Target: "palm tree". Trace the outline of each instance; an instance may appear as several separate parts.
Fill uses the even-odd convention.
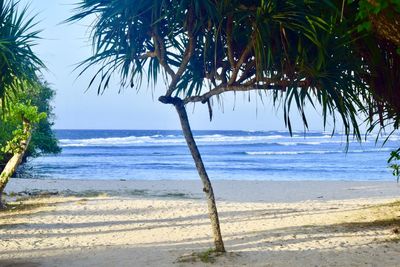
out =
[[[32,30],[35,25],[34,21],[34,17],[27,17],[27,6],[20,11],[18,11],[17,3],[13,1],[8,1],[0,0],[0,68],[1,72],[0,81],[0,98],[3,103],[9,97],[13,94],[23,89],[23,82],[31,83],[37,80],[36,74],[39,69],[45,66],[32,50],[32,48],[35,44],[35,40],[37,40],[39,31]]]
[[[21,118],[20,130],[16,130],[16,136],[8,142],[9,149],[5,148],[11,155],[2,171],[0,175],[0,208],[4,207],[1,198],[4,189],[9,180],[22,160],[30,142],[33,123],[38,122],[39,114],[36,107],[28,106],[20,107],[14,102],[18,95],[29,88],[38,87],[38,81],[37,73],[44,65],[31,49],[38,37],[38,31],[32,30],[35,25],[34,21],[34,17],[27,17],[27,6],[20,11],[18,9],[18,2],[0,0],[0,100],[1,112],[7,114],[12,111],[17,113]],[[1,119],[6,118],[3,114]]]
[[[192,133],[186,111],[186,106],[197,102],[207,104],[212,119],[212,102],[225,92],[245,92],[256,91],[260,97],[271,97],[275,103],[282,102],[285,122],[291,132],[291,111],[294,107],[302,116],[304,125],[308,126],[304,108],[306,104],[321,105],[325,124],[328,116],[339,116],[346,134],[360,137],[356,114],[363,109],[363,99],[369,97],[364,81],[353,73],[361,73],[361,60],[354,57],[351,47],[353,31],[340,22],[340,9],[330,2],[285,0],[266,1],[212,0],[167,0],[157,1],[143,0],[139,1],[117,0],[81,0],[69,22],[77,21],[89,16],[95,19],[92,28],[93,55],[81,63],[82,73],[92,66],[98,68],[88,87],[96,84],[99,93],[106,89],[112,76],[119,75],[122,86],[140,88],[142,79],[147,76],[148,81],[156,83],[160,72],[165,76],[165,93],[158,98],[160,102],[173,105],[177,111],[186,141],[203,184],[203,190],[206,195],[216,251],[225,252],[213,189]]]

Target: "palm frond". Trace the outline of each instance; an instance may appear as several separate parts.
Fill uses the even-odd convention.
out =
[[[11,99],[18,91],[23,90],[25,82],[32,83],[37,82],[37,74],[40,69],[45,67],[43,63],[31,49],[39,38],[39,31],[33,29],[37,26],[35,20],[35,16],[31,17],[28,16],[28,6],[18,10],[18,2],[10,1],[0,1],[0,70],[1,74],[0,79],[0,99],[3,104],[3,108],[8,106],[7,100]]]

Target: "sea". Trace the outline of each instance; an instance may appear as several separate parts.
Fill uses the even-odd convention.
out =
[[[396,181],[386,163],[391,151],[400,147],[400,135],[391,135],[383,147],[382,143],[388,137],[382,136],[377,140],[373,134],[361,143],[351,138],[347,143],[345,135],[326,132],[293,132],[292,136],[286,131],[207,131],[194,131],[194,135],[211,180],[273,180],[277,181],[298,180],[339,180],[360,181],[375,180]],[[57,155],[45,155],[29,160],[18,172],[18,177],[44,179],[98,179],[121,180],[192,180],[199,179],[192,159],[181,131],[176,130],[56,130],[56,135],[63,152]]]

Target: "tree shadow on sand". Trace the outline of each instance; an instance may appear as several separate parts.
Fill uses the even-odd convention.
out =
[[[303,224],[292,226],[273,227],[255,231],[244,227],[238,231],[230,231],[232,225],[250,222],[257,224],[267,224],[274,220],[289,220],[293,217],[310,216],[337,216],[338,210],[330,206],[311,209],[279,208],[259,208],[250,210],[226,211],[222,208],[220,213],[227,250],[232,252],[216,258],[214,264],[225,266],[240,266],[246,264],[250,266],[339,266],[344,265],[382,266],[380,259],[385,258],[385,266],[396,266],[400,260],[400,249],[397,243],[394,247],[393,242],[399,242],[400,236],[392,229],[400,229],[400,217],[389,211],[399,211],[400,202],[395,205],[390,204],[379,207],[352,207],[345,209],[346,212],[371,213],[383,211],[392,215],[371,220],[360,218],[347,218],[346,221],[320,224]],[[107,244],[94,242],[86,245],[77,244],[63,247],[41,247],[30,249],[6,250],[7,257],[17,255],[10,262],[0,255],[0,267],[11,263],[22,264],[9,266],[41,266],[36,264],[57,262],[59,266],[79,266],[89,259],[94,259],[102,266],[120,266],[120,263],[139,262],[154,266],[163,266],[162,262],[179,266],[201,266],[206,263],[200,261],[186,262],[176,261],[183,255],[189,255],[194,252],[205,251],[212,245],[209,235],[198,237],[182,236],[179,240],[154,242],[133,242],[122,245],[111,243]],[[68,222],[56,223],[52,222],[46,223],[27,222],[21,224],[9,222],[0,229],[0,239],[4,241],[14,239],[21,241],[32,238],[43,240],[54,238],[85,237],[92,239],[111,234],[117,237],[142,231],[149,234],[162,232],[166,235],[173,229],[208,229],[209,222],[207,216],[200,212],[194,215],[168,216],[156,219],[148,209],[129,208],[121,210],[96,210],[96,214],[101,214],[102,221],[90,210],[86,215],[94,218],[84,222],[77,222],[72,219]],[[85,215],[85,210],[68,210],[67,206],[75,203],[66,201],[59,206],[56,212],[61,217],[72,218]],[[137,218],[118,220],[114,217],[144,212],[148,215],[141,219]],[[39,255],[48,251],[52,256],[43,258]],[[108,201],[105,197],[94,201]],[[43,212],[33,216],[43,216]],[[88,205],[85,201],[82,205]],[[54,214],[49,210],[48,214]],[[93,231],[94,226],[97,230]]]

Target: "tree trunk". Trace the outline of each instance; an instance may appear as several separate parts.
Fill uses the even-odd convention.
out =
[[[207,200],[209,216],[211,221],[215,247],[216,252],[225,252],[224,244],[222,238],[216,204],[212,186],[204,165],[199,151],[193,136],[190,126],[186,110],[183,103],[181,99],[175,97],[172,103],[175,107],[179,116],[182,129],[188,146],[195,163],[198,172],[203,184],[203,191],[205,192]]]
[[[0,209],[6,208],[5,207],[5,203],[3,203],[2,198],[3,192],[10,178],[15,172],[17,168],[20,164],[26,151],[28,146],[31,139],[31,126],[28,120],[24,120],[23,123],[23,131],[27,138],[21,141],[20,144],[20,148],[18,152],[14,153],[14,154],[7,163],[1,173],[0,178]]]

